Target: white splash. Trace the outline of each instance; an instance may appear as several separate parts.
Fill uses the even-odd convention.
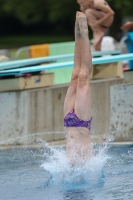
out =
[[[47,146],[48,149],[49,147],[49,153],[47,156],[47,161],[40,166],[50,173],[52,180],[55,184],[66,183],[64,184],[70,183],[68,184],[79,183],[89,183],[96,180],[103,178],[103,170],[104,166],[109,158],[109,157],[106,153],[107,145],[103,145],[98,148],[93,148],[95,149],[94,156],[91,158],[85,161],[83,161],[83,159],[79,157],[74,159],[74,165],[69,162],[69,161],[66,157],[65,151],[66,150],[61,147],[60,148]]]

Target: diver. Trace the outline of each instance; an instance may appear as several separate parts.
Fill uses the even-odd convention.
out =
[[[65,99],[64,104],[64,125],[66,133],[66,155],[69,159],[73,160],[73,154],[76,160],[79,157],[85,160],[93,156],[93,150],[91,146],[90,136],[90,132],[92,124],[91,98],[90,83],[92,67],[92,59],[89,41],[88,34],[88,28],[87,19],[85,14],[81,12],[76,12],[75,31],[75,43],[74,62],[74,66],[70,83]]]

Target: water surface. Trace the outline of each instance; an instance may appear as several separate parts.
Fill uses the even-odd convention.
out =
[[[50,147],[47,145],[43,148],[16,148],[6,149],[0,150],[0,199],[3,200],[50,200],[108,200],[114,200],[133,199],[133,145],[113,146],[108,147],[106,146],[95,146],[95,157],[83,165],[78,167],[71,167],[67,161],[65,157],[65,147]]]

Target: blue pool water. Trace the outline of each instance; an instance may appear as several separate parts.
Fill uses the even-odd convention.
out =
[[[128,200],[133,199],[133,145],[112,146],[106,147],[103,145],[95,146],[95,155],[92,159],[85,163],[81,166],[77,167],[71,167],[65,158],[65,147],[50,147],[46,145],[44,148],[16,148],[6,149],[0,150],[0,200]]]

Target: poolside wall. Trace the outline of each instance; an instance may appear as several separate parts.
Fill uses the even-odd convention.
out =
[[[114,137],[115,141],[129,141],[127,142],[133,141],[133,83],[128,83],[130,84],[124,84],[113,86],[111,86],[110,91],[110,112],[111,110],[110,117],[110,122],[112,129],[112,130],[114,133]]]
[[[60,140],[66,138],[63,129],[63,105],[66,92],[68,88],[68,84],[63,85],[58,85],[46,88],[30,90],[21,91],[5,92],[0,93],[0,145],[9,144],[22,144],[38,142],[38,138],[48,141]],[[91,82],[91,95],[92,99],[93,119],[92,135],[95,137],[109,134],[110,124],[110,86],[119,84],[123,83],[123,78],[117,78],[115,79],[105,79],[94,81],[93,79]]]

